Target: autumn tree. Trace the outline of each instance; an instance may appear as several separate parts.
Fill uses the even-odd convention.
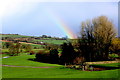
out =
[[[88,20],[86,22],[82,22],[81,27],[81,32],[80,34],[81,38],[79,40],[80,47],[81,53],[83,53],[84,58],[85,56],[86,61],[102,60],[108,59],[109,48],[111,45],[112,40],[116,37],[115,36],[116,32],[115,32],[113,23],[105,16],[99,16],[101,17],[94,18],[92,21]]]
[[[120,55],[120,39],[118,38],[116,38],[112,40],[112,44],[110,48],[110,50],[112,53],[116,53],[116,54]]]

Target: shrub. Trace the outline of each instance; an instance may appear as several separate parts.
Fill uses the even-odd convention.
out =
[[[35,56],[37,61],[44,62],[50,62],[50,56],[49,51],[40,50],[36,55],[37,56]]]
[[[30,51],[30,55],[32,55],[36,53],[34,51]]]

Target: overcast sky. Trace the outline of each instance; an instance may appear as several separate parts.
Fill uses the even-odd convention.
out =
[[[81,22],[87,20],[87,19],[91,19],[102,15],[109,17],[113,22],[117,30],[118,28],[118,3],[116,2],[24,2],[21,3],[15,3],[13,6],[13,3],[7,6],[7,8],[2,19],[2,33],[7,33],[5,34],[11,33],[16,34],[29,35],[34,36],[47,35],[59,37],[65,37],[66,35],[62,29],[60,29],[60,25],[58,28],[59,22],[59,20],[62,20],[77,36],[80,30],[80,26]],[[58,20],[56,23],[56,19]]]

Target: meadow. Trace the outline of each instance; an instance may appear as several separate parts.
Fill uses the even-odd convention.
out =
[[[15,67],[3,66],[2,69],[2,77],[5,78],[116,78],[118,77],[118,73],[120,70],[120,69],[111,70],[97,71],[86,71],[76,70],[64,67],[63,65],[53,64],[45,63],[37,62],[29,60],[29,59],[33,59],[35,58],[34,55],[27,55],[27,53],[24,53],[19,56],[15,56],[7,58],[3,58],[2,60],[2,64],[4,65],[8,65],[23,66],[41,67],[49,67],[51,68],[39,68],[23,67]],[[109,65],[114,67],[115,66],[117,65],[114,63],[111,64],[107,64],[104,66],[108,65],[109,67]],[[54,67],[50,67],[52,66],[54,66]]]

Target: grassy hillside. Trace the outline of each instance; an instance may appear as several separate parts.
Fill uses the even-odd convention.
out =
[[[67,41],[65,40],[58,40],[51,38],[43,38],[39,39],[34,39],[27,42],[43,42],[53,44],[61,44]],[[0,34],[2,37],[3,38],[7,37],[12,38],[25,38],[36,37],[34,36],[30,36],[18,35],[10,34],[6,34],[2,35]]]
[[[25,37],[23,38],[28,37],[33,37],[31,36],[20,35],[15,35],[9,34],[11,35],[5,34],[7,35],[0,35],[3,37],[11,37],[16,38],[20,38]]]

